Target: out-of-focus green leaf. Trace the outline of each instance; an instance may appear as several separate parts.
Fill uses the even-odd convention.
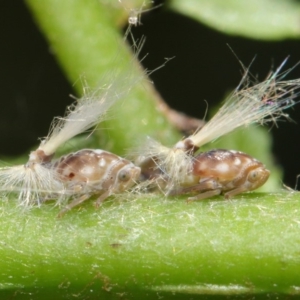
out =
[[[292,0],[227,0],[171,0],[169,6],[179,13],[184,14],[197,20],[215,29],[226,33],[227,34],[238,35],[250,38],[269,40],[277,40],[289,38],[299,38],[300,34],[300,24],[299,20],[300,10],[300,2]]]

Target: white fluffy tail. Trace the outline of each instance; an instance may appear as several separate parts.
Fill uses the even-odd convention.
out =
[[[250,86],[246,81],[246,86],[233,92],[227,99],[224,104],[209,122],[208,122],[199,130],[188,138],[195,146],[200,147],[238,128],[242,126],[249,126],[250,124],[257,123],[263,124],[269,121],[275,122],[279,117],[289,117],[282,111],[297,103],[293,100],[298,96],[300,89],[300,79],[285,81],[279,81],[287,72],[282,75],[278,74],[286,61],[286,59],[278,69],[263,82]],[[242,84],[248,79],[245,77]]]
[[[3,194],[8,194],[13,192],[18,194],[18,199],[20,204],[26,207],[31,205],[40,204],[47,199],[56,198],[66,196],[64,186],[58,179],[54,171],[40,164],[26,165],[0,168],[0,192]]]
[[[136,72],[133,72],[133,68],[137,66],[135,59],[133,59],[123,68],[117,68],[110,72],[108,72],[102,81],[102,85],[98,88],[92,91],[88,87],[84,88],[85,92],[81,99],[77,100],[75,104],[71,105],[67,110],[66,117],[62,118],[55,118],[49,135],[41,143],[38,149],[43,151],[46,156],[50,156],[64,143],[75,136],[89,129],[105,119],[108,109],[119,100],[124,99],[133,87],[145,77],[146,71],[140,76],[136,76]],[[135,53],[134,58],[137,57],[143,45],[143,40],[139,45]]]

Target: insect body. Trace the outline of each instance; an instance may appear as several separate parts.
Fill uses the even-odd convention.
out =
[[[228,198],[246,191],[250,191],[256,189],[264,184],[267,180],[270,174],[270,173],[261,162],[242,152],[230,150],[217,149],[201,153],[192,158],[191,169],[182,180],[180,184],[181,188],[170,191],[168,195],[174,195],[190,193],[200,193],[194,197],[190,197],[189,200],[201,200],[225,192],[225,197]]]
[[[81,203],[93,195],[100,195],[96,202],[96,206],[99,206],[105,199],[111,195],[123,192],[133,186],[136,182],[140,174],[140,168],[135,166],[134,164],[127,160],[109,152],[102,150],[95,150],[85,149],[62,157],[51,166],[58,176],[59,180],[65,185],[67,190],[72,194],[74,200],[60,212],[60,216],[67,211]]]
[[[112,153],[101,150],[83,150],[64,156],[57,160],[53,159],[58,148],[77,135],[86,131],[106,119],[107,113],[112,106],[126,97],[132,88],[145,77],[147,71],[142,72],[141,76],[137,76],[134,71],[135,59],[142,48],[143,40],[141,44],[133,46],[136,51],[134,56],[123,69],[118,68],[109,71],[102,86],[93,90],[88,87],[84,87],[84,95],[68,108],[65,117],[55,118],[48,135],[41,142],[37,149],[30,153],[28,162],[23,165],[0,168],[0,191],[4,193],[17,193],[20,204],[26,206],[42,203],[50,199],[54,199],[61,203],[71,198],[71,203],[60,212],[60,216],[73,207],[81,203],[93,195],[99,195],[96,205],[98,205],[110,195],[122,192],[131,187],[139,176],[140,168],[135,166],[130,162]]]
[[[204,145],[217,139],[222,136],[231,132],[240,127],[256,123],[263,123],[269,121],[275,122],[280,117],[289,117],[282,111],[297,103],[296,99],[299,94],[300,86],[300,80],[281,81],[286,73],[278,74],[285,62],[263,82],[250,86],[246,74],[239,86],[225,102],[211,120],[188,137],[178,142],[171,148],[166,147],[157,142],[150,139],[139,149],[143,155],[136,160],[141,167],[142,179],[149,181],[150,188],[156,186],[167,195],[175,195],[189,193],[199,193],[195,197],[189,198],[192,200],[205,198],[224,193],[226,198],[236,195],[240,193],[253,190],[263,185],[268,179],[270,173],[260,162],[248,155],[241,152],[221,149],[197,154],[198,150]]]

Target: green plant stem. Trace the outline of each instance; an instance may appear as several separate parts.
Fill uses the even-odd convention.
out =
[[[47,0],[43,1],[35,0],[26,0],[27,3],[40,27],[49,41],[51,48],[72,84],[76,83],[77,90],[82,90],[82,84],[78,79],[83,75],[85,80],[92,89],[110,82],[100,82],[106,73],[117,68],[123,69],[124,77],[128,76],[128,72],[135,72],[137,78],[141,77],[142,71],[137,68],[127,69],[131,58],[120,29],[116,26],[125,10],[118,1],[109,5],[107,1],[87,0]],[[145,79],[142,83],[135,86],[126,99],[116,106],[111,119],[105,122],[105,127],[110,130],[97,130],[91,140],[94,146],[98,147],[101,139],[103,148],[121,154],[133,146],[133,142],[143,138],[148,135],[172,143],[177,140],[178,136],[166,120],[159,108],[157,95],[149,82]],[[85,140],[77,146],[87,147],[87,141]]]
[[[299,194],[287,192],[273,195],[257,194],[248,194],[229,201],[224,201],[223,197],[188,204],[182,199],[162,199],[158,197],[142,198],[129,201],[108,201],[97,211],[89,204],[73,210],[60,219],[55,218],[59,210],[49,205],[20,214],[13,203],[4,203],[1,207],[1,217],[0,280],[2,287],[2,295],[11,295],[17,291],[36,294],[41,300],[50,289],[62,299],[68,295],[80,295],[80,299],[99,296],[113,299],[124,293],[126,299],[137,299],[143,295],[153,298],[156,293],[170,297],[190,294],[195,299],[205,295],[236,295],[273,293],[294,294],[299,293],[300,283]]]

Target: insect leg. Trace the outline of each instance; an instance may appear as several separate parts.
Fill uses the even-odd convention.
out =
[[[227,192],[227,193],[224,194],[225,198],[228,199],[234,196],[244,192],[249,191],[249,188],[248,188],[244,186],[241,186],[237,188]]]
[[[187,202],[193,202],[191,201],[201,200],[212,197],[218,195],[220,195],[222,191],[221,189],[215,189],[213,190],[207,191],[199,194],[193,197],[189,197],[187,200]]]
[[[112,191],[110,190],[108,190],[100,196],[98,198],[96,202],[95,203],[95,207],[97,208],[102,204],[105,199],[109,197],[112,193]]]
[[[85,194],[80,197],[76,198],[69,204],[59,212],[58,217],[59,218],[61,218],[63,215],[74,207],[82,203],[91,197],[91,195],[89,194]]]
[[[195,185],[188,187],[181,188],[170,191],[168,195],[172,196],[173,195],[178,195],[192,193],[205,191],[216,190],[221,190],[222,186],[219,183],[217,179],[211,178],[209,178],[205,180],[196,185]]]

